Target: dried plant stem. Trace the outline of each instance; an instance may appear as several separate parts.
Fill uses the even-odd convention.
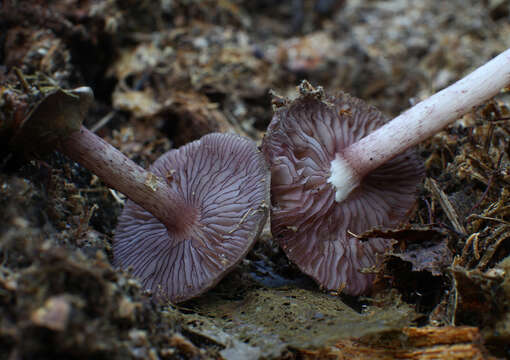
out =
[[[168,228],[179,230],[188,225],[193,219],[193,214],[186,213],[186,207],[169,186],[164,179],[142,168],[127,157],[114,147],[87,129],[82,126],[80,130],[72,134],[60,143],[60,151],[98,176],[107,185],[121,192],[133,201],[152,214]]]
[[[337,194],[337,199],[344,199],[352,189],[356,187],[364,176],[407,149],[425,140],[455,120],[459,118],[471,109],[497,94],[501,89],[510,84],[510,48],[459,81],[435,94],[411,108],[359,141],[345,148],[332,165],[338,168],[348,167],[350,172],[345,177],[349,183],[345,187],[347,193]],[[339,183],[335,183],[336,188],[343,188]]]

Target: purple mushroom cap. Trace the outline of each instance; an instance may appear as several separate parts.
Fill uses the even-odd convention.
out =
[[[216,133],[207,135],[178,149],[169,151],[156,160],[150,169],[155,174],[165,178],[184,206],[182,216],[187,221],[192,218],[191,225],[182,227],[175,231],[168,229],[150,213],[128,200],[120,217],[115,236],[113,249],[115,265],[132,269],[133,275],[139,278],[145,288],[152,290],[156,297],[178,302],[200,295],[218,283],[220,279],[237,265],[253,246],[263,227],[268,214],[270,176],[264,157],[252,140],[237,135]],[[187,209],[193,209],[190,214]]]
[[[335,202],[335,189],[327,181],[331,174],[331,162],[342,149],[362,138],[386,122],[385,118],[377,109],[367,106],[364,102],[341,92],[337,97],[323,97],[311,94],[305,94],[276,110],[263,141],[262,148],[271,168],[271,232],[289,258],[305,273],[313,278],[325,289],[339,291],[352,295],[366,294],[371,288],[375,276],[362,271],[379,263],[381,254],[391,245],[389,240],[376,237],[362,242],[353,234],[361,234],[374,227],[389,227],[394,226],[406,219],[416,200],[417,187],[424,175],[423,163],[411,150],[396,157],[363,178],[359,186],[342,202]]]

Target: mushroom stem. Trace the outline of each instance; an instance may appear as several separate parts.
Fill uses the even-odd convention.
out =
[[[107,185],[121,192],[133,201],[149,212],[162,222],[168,229],[183,230],[193,222],[196,217],[195,213],[179,199],[164,179],[141,167],[128,158],[121,152],[83,126],[80,130],[73,133],[60,143],[60,151],[95,174]]]
[[[497,56],[465,77],[414,106],[375,131],[344,149],[332,162],[331,171],[332,175],[329,180],[337,189],[336,199],[339,203],[348,196],[351,190],[355,188],[364,176],[407,149],[418,144],[441,130],[446,126],[466,113],[473,107],[492,97],[510,83],[510,48]],[[345,174],[340,174],[338,169],[349,169]]]

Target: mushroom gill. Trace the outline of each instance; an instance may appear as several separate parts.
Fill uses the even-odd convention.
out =
[[[424,174],[423,165],[413,151],[408,151],[394,158],[364,177],[359,184],[343,202],[335,202],[335,188],[330,182],[332,161],[344,148],[362,138],[386,122],[384,116],[376,109],[344,93],[340,93],[335,97],[324,97],[315,93],[304,93],[300,97],[277,109],[263,141],[262,149],[271,168],[271,227],[273,235],[292,262],[326,289],[342,291],[351,295],[365,294],[370,290],[375,275],[362,272],[378,263],[378,255],[387,250],[390,244],[388,240],[376,238],[363,242],[353,235],[360,234],[374,227],[389,227],[394,226],[406,219],[416,199],[417,186]]]
[[[264,158],[253,141],[234,134],[209,134],[198,140],[164,154],[149,169],[158,176],[164,177],[182,205],[182,218],[175,220],[189,225],[168,228],[144,209],[128,200],[119,221],[114,240],[114,263],[119,266],[132,269],[133,275],[139,278],[145,288],[152,290],[157,297],[166,298],[173,302],[180,302],[199,295],[211,288],[242,259],[253,246],[267,218],[269,198],[269,173]]]

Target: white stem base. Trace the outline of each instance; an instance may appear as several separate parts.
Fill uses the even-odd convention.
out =
[[[328,179],[327,182],[332,184],[336,191],[335,194],[335,201],[339,203],[345,200],[349,195],[360,183],[360,178],[351,165],[339,154],[337,154],[335,159],[331,163],[331,167],[330,169],[331,175]]]
[[[355,169],[361,178],[389,160],[409,148],[425,140],[478,105],[497,94],[501,89],[510,84],[510,48],[459,81],[426,99],[362,139],[344,149],[342,155]]]

